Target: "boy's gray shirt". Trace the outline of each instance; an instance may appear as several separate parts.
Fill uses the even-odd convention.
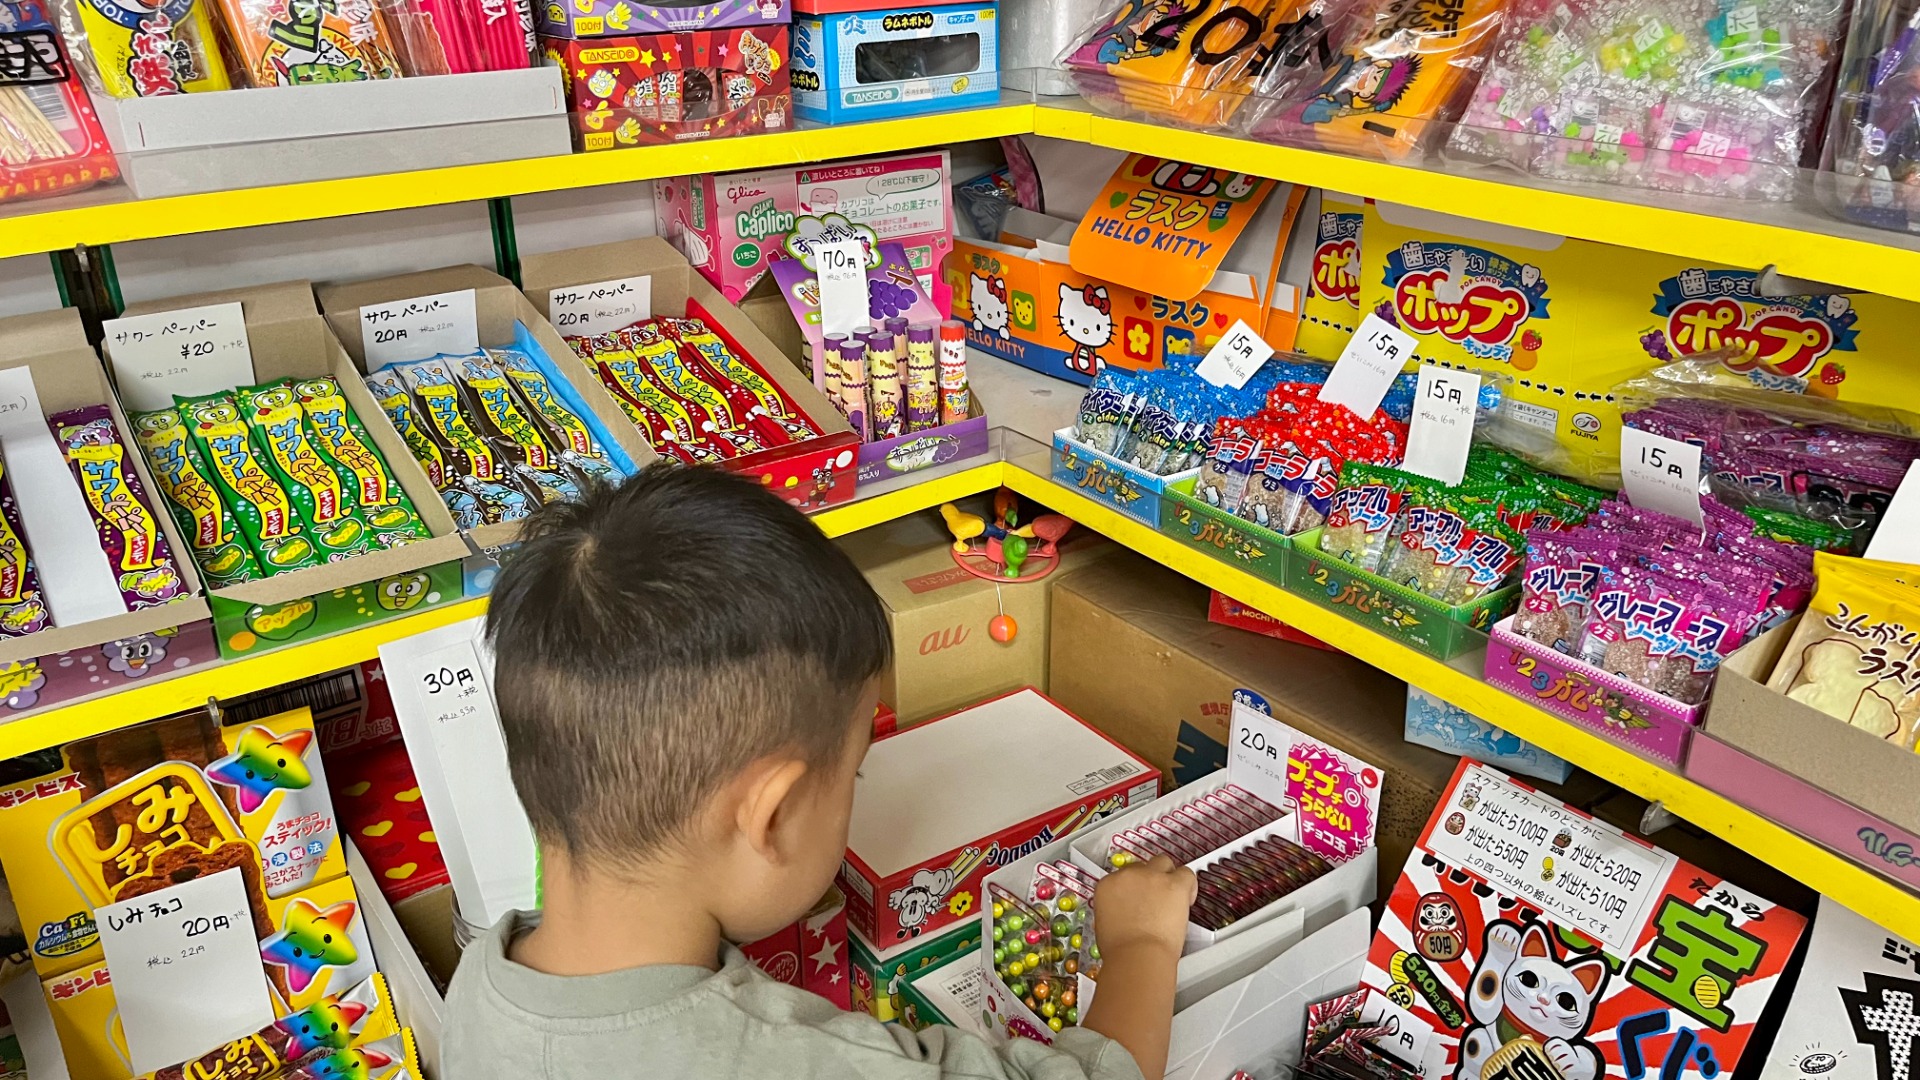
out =
[[[937,1027],[918,1032],[838,1009],[821,997],[770,979],[731,945],[724,947],[719,970],[663,964],[579,977],[545,975],[506,958],[511,939],[537,923],[537,917],[515,911],[468,946],[448,992],[439,1075],[447,1080],[610,1080],[633,1077],[709,1080],[805,1080],[812,1077],[870,1080],[934,1080],[942,1077],[1001,1080],[1144,1080],[1130,1054],[1115,1042],[1082,1028],[1062,1031],[1052,1047],[1019,1038],[1000,1048],[953,1028]]]

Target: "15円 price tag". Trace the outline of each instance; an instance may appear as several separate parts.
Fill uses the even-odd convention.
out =
[[[1635,428],[1622,428],[1620,459],[1623,491],[1632,505],[1686,520],[1699,529],[1703,528],[1700,483],[1701,447]]]
[[[651,318],[651,275],[642,275],[621,279],[556,288],[549,292],[549,311],[552,324],[562,335],[570,337],[610,333]]]
[[[1447,370],[1431,364],[1423,364],[1419,369],[1407,446],[1402,469],[1432,478],[1452,486],[1462,481],[1471,444],[1481,379],[1476,372]]]
[[[175,394],[191,397],[228,390],[255,382],[253,366],[241,302],[233,302],[104,321],[103,340],[122,401],[131,411],[142,412],[173,407]]]
[[[1414,338],[1370,311],[1346,345],[1318,396],[1320,400],[1344,405],[1362,418],[1371,418],[1393,382],[1408,362],[1414,359]]]
[[[94,915],[134,1070],[143,1074],[191,1059],[219,1045],[260,1030],[275,1019],[241,869],[231,868],[94,910]]]
[[[1243,388],[1248,381],[1273,354],[1274,350],[1242,320],[1236,320],[1225,335],[1214,345],[1196,368],[1197,375],[1217,387]]]
[[[815,273],[820,292],[822,334],[845,334],[869,322],[869,309],[865,244],[856,237],[816,246],[812,250]]]
[[[393,363],[430,358],[441,353],[470,354],[479,348],[475,291],[470,289],[363,306],[359,314],[365,360],[370,371]]]

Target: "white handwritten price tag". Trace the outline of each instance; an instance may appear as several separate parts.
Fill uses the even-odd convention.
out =
[[[651,318],[651,275],[640,276],[553,289],[549,293],[549,312],[553,325],[564,336],[587,336],[612,332]]]
[[[865,244],[857,237],[814,247],[813,256],[820,293],[822,334],[845,334],[869,322],[869,308]]]
[[[142,1074],[187,1060],[221,1044],[254,1032],[274,1021],[274,1014],[240,868],[230,868],[93,911],[134,1070]]]
[[[409,753],[464,918],[489,926],[510,910],[537,908],[534,837],[520,801],[515,797],[493,693],[494,659],[484,640],[484,619],[476,618],[380,646],[381,659]]]
[[[1881,515],[1865,553],[1867,558],[1920,565],[1920,461],[1912,462],[1885,512]]]
[[[1403,465],[1404,470],[1433,478],[1449,485],[1458,485],[1463,478],[1471,442],[1481,379],[1476,372],[1454,371],[1427,364],[1419,368],[1407,448]]]
[[[1701,448],[1692,444],[1629,427],[1622,430],[1620,458],[1623,490],[1633,505],[1689,521],[1697,528],[1703,528],[1700,483]]]
[[[360,309],[363,350],[370,371],[392,363],[424,359],[443,353],[471,353],[479,348],[475,292],[470,289],[365,306]]]
[[[1371,417],[1378,408],[1392,383],[1408,362],[1414,359],[1414,338],[1370,311],[1343,350],[1319,395],[1320,400],[1344,405],[1361,417]]]
[[[248,385],[255,381],[249,343],[241,303],[233,302],[110,320],[103,323],[103,339],[122,401],[132,411],[141,412],[172,407],[174,395],[196,396]]]
[[[1216,342],[1196,368],[1196,373],[1216,387],[1243,388],[1248,381],[1273,354],[1274,350],[1242,320],[1236,320],[1225,336]]]

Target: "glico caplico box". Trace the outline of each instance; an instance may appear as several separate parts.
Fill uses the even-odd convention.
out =
[[[896,7],[853,13],[796,15],[793,25],[793,86],[795,112],[803,119],[830,124],[928,113],[998,103],[999,77],[996,5],[972,3],[922,7]]]
[[[1160,771],[1030,688],[1018,690],[884,738],[871,746],[858,781],[846,855],[838,880],[848,900],[849,926],[882,950],[973,917],[982,901],[981,882],[991,869],[1134,804],[1158,797]],[[1010,754],[1021,755],[1022,768],[1004,768]]]
[[[42,977],[63,974],[104,959],[92,910],[197,875],[234,867],[241,869],[256,921],[264,925],[274,903],[345,874],[341,840],[309,709],[301,708],[220,728],[206,712],[153,722],[69,743],[62,749],[59,769],[0,789],[0,851],[35,968]]]
[[[943,272],[952,291],[953,316],[969,323],[969,345],[1047,375],[1084,385],[1105,365],[1134,371],[1158,368],[1170,357],[1199,358],[1238,322],[1244,322],[1276,349],[1291,349],[1299,327],[1299,289],[1278,280],[1279,267],[1305,189],[1241,173],[1133,153],[1121,163],[1079,223],[1018,208],[1009,212],[995,240],[958,239]]]
[[[900,941],[884,949],[877,948],[856,931],[849,930],[848,938],[852,986],[852,1006],[854,1011],[867,1011],[885,1023],[901,1019],[903,985],[920,971],[957,956],[975,953],[982,939],[979,919],[966,919],[937,933]]]
[[[587,39],[542,38],[544,62],[561,70],[568,110],[573,114],[576,148],[589,151],[788,130],[793,120],[788,26],[776,25]]]

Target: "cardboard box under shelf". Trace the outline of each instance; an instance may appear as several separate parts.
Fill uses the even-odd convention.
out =
[[[167,541],[182,579],[182,596],[161,605],[68,626],[53,626],[28,636],[0,638],[0,719],[7,719],[141,681],[202,666],[216,660],[210,610],[191,556],[165,507],[97,355],[89,345],[77,310],[62,310],[0,319],[0,368],[28,368],[44,413],[52,414],[89,405],[108,404],[132,468],[148,493],[150,508]]]
[[[1702,729],[1728,746],[1908,832],[1920,835],[1920,756],[1853,725],[1768,688],[1766,682],[1789,643],[1800,619],[1794,619],[1765,633],[1731,654],[1721,666],[1715,691],[1706,708]]]
[[[477,265],[463,265],[351,283],[324,285],[316,289],[320,309],[354,363],[357,375],[365,375],[366,367],[359,312],[365,306],[468,289],[474,290],[479,339],[483,348],[515,345],[516,327],[524,325],[531,339],[547,355],[549,373],[566,380],[575,399],[591,411],[590,422],[597,421],[596,435],[607,438],[638,468],[658,459],[610,398],[605,395],[547,320],[510,281]],[[487,593],[498,562],[491,555],[519,541],[520,522],[508,521],[481,526],[464,534],[481,553],[465,560],[464,588],[469,596]],[[444,509],[438,494],[430,500]]]
[[[255,93],[200,93],[125,99],[96,94],[94,105],[129,186],[137,197],[149,198],[522,159],[569,153],[570,132],[559,72],[546,67],[422,78],[274,87]]]
[[[543,316],[549,314],[552,289],[641,275],[650,276],[652,315],[700,317],[743,357],[750,358],[824,434],[801,442],[765,449],[726,461],[723,468],[755,477],[788,502],[807,512],[852,499],[856,484],[859,441],[841,415],[755,323],[700,274],[665,239],[651,237],[523,257],[521,275],[526,297]],[[619,410],[603,386],[598,393],[617,414]],[[638,435],[622,415],[620,425]]]
[[[1486,681],[1517,697],[1676,769],[1681,765],[1704,706],[1681,703],[1586,662],[1515,634],[1510,616],[1492,628],[1483,671]]]
[[[1205,502],[1193,494],[1197,480],[1196,472],[1167,483],[1160,496],[1161,505],[1158,526],[1161,533],[1201,552],[1242,568],[1275,585],[1284,586],[1286,565],[1291,543],[1286,536]]]
[[[1162,510],[1162,495],[1167,487],[1179,479],[1197,475],[1197,469],[1166,476],[1156,476],[1084,444],[1073,437],[1071,428],[1062,428],[1053,436],[1052,479],[1088,497],[1108,504],[1125,515],[1158,528]]]
[[[1488,628],[1518,602],[1518,584],[1502,588],[1469,605],[1453,608],[1366,570],[1359,569],[1320,550],[1321,529],[1314,529],[1293,538],[1293,550],[1288,560],[1285,586],[1293,593],[1437,659],[1448,660],[1486,645]]]
[[[311,284],[296,281],[145,302],[128,307],[127,316],[231,302],[241,303],[253,360],[255,383],[326,375],[333,377],[431,534],[427,539],[208,591],[221,656],[234,659],[462,599],[461,566],[468,549],[433,487],[362,382],[361,373],[315,308]]]

